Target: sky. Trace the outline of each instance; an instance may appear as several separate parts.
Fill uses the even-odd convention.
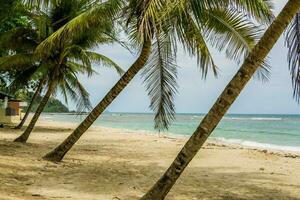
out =
[[[287,59],[287,50],[284,45],[284,41],[282,37],[273,49],[269,55],[270,64],[272,68],[270,81],[263,83],[257,79],[252,79],[232,106],[228,113],[251,114],[300,114],[300,107],[293,98],[293,93],[290,75],[289,74]],[[196,60],[190,57],[182,51],[178,51],[177,63],[179,65],[178,78],[179,90],[175,99],[176,113],[204,113],[208,112],[210,108],[239,68],[239,64],[228,60],[224,56],[217,52],[213,53],[214,58],[220,69],[220,74],[217,79],[211,74],[203,81]],[[112,112],[151,112],[149,108],[149,98],[139,73],[108,108],[107,111]],[[119,77],[115,71],[98,66],[97,71],[99,74],[89,78],[84,77],[80,77],[80,81],[84,84],[90,94],[91,101],[94,107],[98,103],[117,81]],[[112,45],[110,46],[100,46],[97,51],[109,57],[119,64],[123,69],[127,69],[134,61],[137,57],[118,45]],[[276,13],[277,14],[288,0],[274,0]],[[74,105],[70,104],[70,109],[74,109]]]

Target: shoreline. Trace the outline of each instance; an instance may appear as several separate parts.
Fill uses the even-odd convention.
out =
[[[300,154],[300,146],[295,146],[281,145],[263,142],[261,142],[253,140],[244,140],[237,138],[230,138],[218,137],[210,136],[208,140],[209,141],[214,141],[219,143],[223,143],[229,145],[237,145],[253,149],[264,149],[270,151],[283,151],[289,153],[296,154]],[[154,135],[158,135],[159,133],[154,131],[155,130],[148,130],[124,128],[114,127],[99,125],[93,125],[93,127],[104,127],[108,128],[117,129],[121,131],[144,133]],[[164,132],[159,134],[163,136],[177,138],[189,138],[190,136],[191,135],[177,133],[173,133],[168,131],[169,132]],[[43,118],[43,121],[48,121],[49,123],[53,122],[57,122],[48,118],[47,115],[56,115],[56,113],[50,113],[52,114],[47,113],[45,118]],[[62,123],[68,123],[77,125],[81,122],[59,122]]]
[[[232,140],[240,140],[238,139],[228,139],[209,137],[207,141],[205,143],[214,145],[225,146],[236,148],[242,148],[246,149],[259,151],[267,153],[274,154],[282,155],[284,156],[297,158],[300,157],[300,149],[295,151],[291,151],[291,150],[271,148],[260,146],[243,145],[243,144],[232,142],[229,141]],[[92,125],[91,129],[92,128],[101,129],[107,129],[114,130],[114,132],[119,132],[122,134],[137,134],[147,136],[147,135],[156,136],[159,138],[178,139],[186,140],[190,137],[189,135],[170,133],[170,132],[158,134],[160,133],[146,130],[134,130],[123,128],[117,128],[105,126],[97,125]],[[76,128],[77,124],[78,123],[64,122],[59,122],[62,124],[66,126],[68,126]],[[47,120],[49,119],[43,119],[43,123],[46,123],[53,126],[53,125],[58,122]],[[276,146],[278,145],[275,145],[265,143],[253,142],[258,144]],[[282,147],[286,147],[288,148],[292,146],[277,146]],[[243,141],[246,142],[251,142],[253,141]]]

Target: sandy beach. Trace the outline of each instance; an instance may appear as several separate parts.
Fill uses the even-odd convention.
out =
[[[0,199],[7,200],[19,200],[23,199],[30,200],[55,199],[98,200],[132,200],[137,199],[143,195],[161,175],[173,160],[187,138],[166,137],[125,130],[97,127],[92,127],[69,153],[61,163],[54,163],[45,161],[40,158],[62,141],[66,136],[70,134],[75,125],[64,123],[59,124],[44,121],[39,123],[29,140],[29,144],[19,144],[11,142],[22,132],[7,128],[0,129]],[[209,142],[197,155],[167,197],[170,200],[215,200],[222,199],[257,200],[272,199],[277,200],[300,199],[300,159],[299,154],[293,153],[249,148],[213,142]]]

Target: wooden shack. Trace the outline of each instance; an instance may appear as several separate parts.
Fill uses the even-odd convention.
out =
[[[22,117],[21,108],[27,106],[27,103],[17,99],[13,97],[13,96],[6,93],[0,91],[0,124],[7,124],[18,123],[21,119]]]

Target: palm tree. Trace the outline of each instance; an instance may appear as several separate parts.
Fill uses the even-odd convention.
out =
[[[176,157],[174,161],[160,179],[155,184],[141,199],[144,200],[163,200],[189,163],[194,157],[207,139],[216,127],[222,118],[251,78],[263,62],[266,57],[281,35],[290,23],[295,15],[300,11],[300,0],[289,0],[288,2],[276,19],[267,30],[266,32],[245,60],[243,64],[236,74],[226,87],[208,113],[201,122],[193,134]],[[295,59],[298,63],[298,70],[299,68],[299,60]],[[299,72],[295,71],[299,78]],[[299,30],[299,23],[296,28]],[[299,87],[299,82],[296,83]]]
[[[16,129],[21,129],[23,126],[29,115],[32,110],[33,105],[37,98],[41,93],[43,88],[44,83],[45,85],[46,78],[43,78],[39,80],[38,84],[34,93],[32,97],[28,107],[27,108],[27,109],[21,121],[15,128]]]
[[[79,73],[88,73],[85,66],[78,66],[71,62],[67,62],[60,66],[60,68],[56,68],[51,72],[47,72],[48,76],[47,90],[45,94],[39,104],[32,119],[23,134],[13,141],[18,142],[26,142],[37,121],[39,117],[46,105],[51,96],[54,94],[56,89],[59,88],[67,100],[67,94],[76,102],[81,102],[80,106],[84,105],[85,107],[89,108],[90,106],[89,97],[88,93],[81,84],[78,80],[77,75]]]
[[[43,74],[43,77],[47,77],[47,90],[45,95],[42,99],[29,125],[21,136],[14,140],[17,142],[26,142],[40,115],[52,94],[53,94],[58,86],[64,96],[68,95],[76,99],[80,93],[84,105],[91,107],[88,98],[88,94],[77,78],[77,73],[87,73],[89,76],[93,74],[92,63],[97,63],[106,66],[115,68],[120,75],[124,71],[114,62],[105,56],[88,50],[100,44],[110,43],[114,40],[113,23],[111,19],[107,19],[103,16],[102,23],[92,29],[87,30],[79,36],[72,38],[72,40],[67,39],[63,41],[53,49],[49,49],[44,53],[33,51],[20,54],[15,54],[0,58],[0,70],[7,70],[16,66],[24,71],[33,73],[29,76],[23,76],[28,78],[38,73]],[[40,29],[33,30],[43,39],[62,27],[69,21],[79,15],[91,6],[93,1],[81,0],[75,0],[69,1],[53,1],[49,10],[33,15],[35,24],[34,28],[37,27]],[[26,64],[26,67],[20,67],[20,64]],[[39,63],[38,68],[33,64]]]
[[[156,113],[155,118],[156,128],[161,129],[167,128],[169,124],[174,118],[175,109],[173,102],[174,96],[176,92],[176,80],[177,74],[175,62],[176,48],[176,40],[180,42],[191,56],[196,56],[204,77],[211,68],[216,75],[217,69],[206,42],[211,41],[213,46],[217,47],[221,50],[225,49],[228,57],[235,58],[247,53],[253,46],[257,37],[257,27],[247,20],[243,14],[238,11],[243,11],[254,18],[265,22],[269,20],[271,16],[270,6],[264,1],[198,1],[194,0],[188,1],[149,1],[131,0],[124,10],[126,18],[127,30],[131,40],[142,47],[139,55],[137,59],[129,69],[91,112],[81,124],[75,129],[71,135],[52,151],[45,155],[43,159],[54,161],[61,161],[64,156],[108,106],[114,100],[141,69],[149,62],[143,73],[145,77],[145,82],[151,98],[151,107]],[[61,33],[66,32],[71,33],[67,25],[65,30],[61,30]]]

